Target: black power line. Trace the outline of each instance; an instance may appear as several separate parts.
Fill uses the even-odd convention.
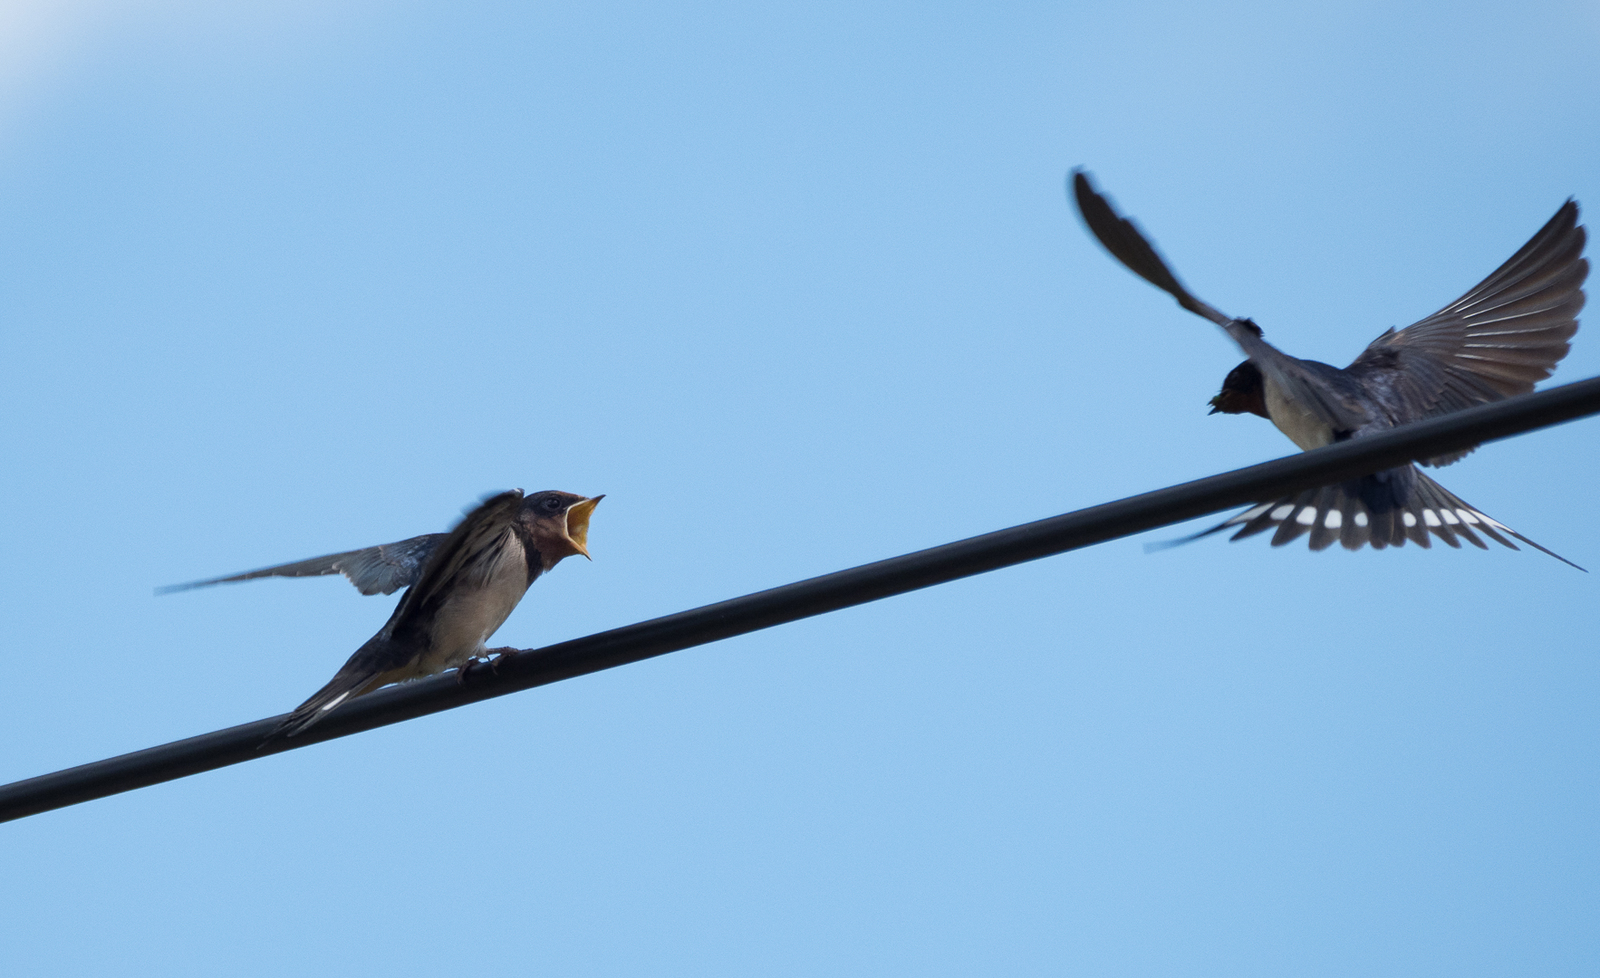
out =
[[[1390,431],[826,575],[510,656],[493,670],[482,664],[471,669],[464,685],[453,674],[380,690],[343,706],[305,734],[259,747],[282,718],[270,718],[0,786],[0,821],[6,821],[185,776],[711,642],[1114,539],[1245,504],[1267,500],[1600,412],[1600,381],[1597,377],[1398,428]]]

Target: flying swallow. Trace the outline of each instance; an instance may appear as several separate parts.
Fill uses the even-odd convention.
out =
[[[1289,356],[1265,341],[1256,323],[1227,316],[1189,293],[1133,222],[1119,215],[1080,169],[1072,174],[1073,194],[1084,221],[1101,244],[1126,267],[1174,297],[1180,306],[1220,326],[1249,358],[1228,374],[1210,413],[1253,413],[1268,419],[1304,451],[1528,392],[1567,354],[1585,298],[1582,289],[1589,265],[1582,255],[1586,236],[1571,198],[1512,258],[1460,298],[1406,329],[1385,331],[1345,369]],[[1235,540],[1275,528],[1271,545],[1280,546],[1310,532],[1310,549],[1323,550],[1336,540],[1347,548],[1401,546],[1408,540],[1429,548],[1430,532],[1457,549],[1461,539],[1487,550],[1478,533],[1514,550],[1508,535],[1573,566],[1577,566],[1462,501],[1412,464],[1256,505],[1196,537],[1236,527]],[[1474,450],[1470,448],[1422,461],[1427,466],[1448,465]]]
[[[509,616],[533,581],[570,555],[588,556],[586,541],[590,517],[602,496],[588,498],[566,492],[544,491],[525,497],[519,489],[488,498],[434,545],[416,578],[383,628],[352,655],[330,681],[291,713],[269,737],[293,736],[308,728],[344,702],[379,687],[457,669],[486,654],[486,642]]]

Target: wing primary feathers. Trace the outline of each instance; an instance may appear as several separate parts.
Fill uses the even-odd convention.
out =
[[[364,595],[389,594],[415,583],[433,550],[447,535],[442,533],[427,534],[388,544],[316,557],[227,576],[156,588],[155,593],[159,595],[225,583],[233,583],[272,577],[303,577],[342,574]]]
[[[1193,296],[1181,283],[1149,241],[1132,221],[1118,214],[1107,198],[1097,192],[1085,172],[1077,168],[1072,175],[1072,191],[1079,212],[1090,231],[1111,254],[1128,269],[1174,297],[1181,307],[1226,328],[1233,322],[1231,318]]]
[[[1536,383],[1548,377],[1569,350],[1585,300],[1583,288],[1589,265],[1582,255],[1586,240],[1576,203],[1569,200],[1515,255],[1464,295],[1432,315],[1398,331],[1392,329],[1379,336],[1349,366],[1346,372],[1382,401],[1393,425],[1433,417],[1531,391]],[[1427,465],[1446,465],[1468,454],[1468,449],[1426,460]]]
[[[1515,253],[1493,272],[1446,309],[1451,309],[1468,305],[1501,291],[1509,284],[1532,277],[1533,272],[1545,265],[1552,254],[1558,255],[1575,242],[1581,252],[1584,230],[1576,225],[1580,210],[1575,200],[1568,198],[1552,217]]]
[[[1268,378],[1321,420],[1337,430],[1351,430],[1371,420],[1365,410],[1342,393],[1328,388],[1310,372],[1317,366],[1285,354],[1264,340],[1261,328],[1251,320],[1231,318],[1190,293],[1135,224],[1117,213],[1107,198],[1096,191],[1087,174],[1080,169],[1072,173],[1072,193],[1083,221],[1095,237],[1123,266],[1174,297],[1182,308],[1201,316],[1221,327]]]

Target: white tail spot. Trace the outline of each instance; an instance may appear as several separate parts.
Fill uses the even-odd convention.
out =
[[[1310,526],[1315,524],[1317,516],[1317,510],[1312,506],[1306,506],[1296,515],[1296,522],[1301,525]]]
[[[1442,524],[1437,514],[1431,509],[1423,509],[1423,516],[1426,523],[1429,527],[1437,527]]]
[[[1368,526],[1369,520],[1367,514],[1363,511],[1359,511],[1354,515],[1354,520],[1357,526],[1362,527]]]
[[[1462,520],[1466,523],[1471,524],[1476,524],[1480,521],[1470,510],[1464,509],[1458,509],[1457,512]]]
[[[1271,511],[1270,518],[1275,521],[1281,521],[1286,518],[1292,512],[1294,508],[1292,504],[1283,504]]]
[[[1404,524],[1408,528],[1416,526],[1417,520],[1413,514],[1409,512],[1404,512],[1402,516]]]
[[[1341,527],[1342,523],[1342,513],[1337,510],[1329,510],[1326,514],[1324,520],[1324,527],[1331,529],[1337,529]]]
[[[338,696],[327,704],[320,708],[320,712],[326,712],[335,708],[341,703],[350,695],[350,691],[346,691]]]
[[[1458,524],[1460,521],[1453,511],[1446,509],[1441,509],[1439,512],[1445,523],[1453,525]]]

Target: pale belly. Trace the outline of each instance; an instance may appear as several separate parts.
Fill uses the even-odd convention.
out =
[[[1264,401],[1271,421],[1302,450],[1307,451],[1330,444],[1333,440],[1333,432],[1331,428],[1306,410],[1284,397],[1276,385],[1270,380],[1264,380]]]
[[[509,546],[501,565],[487,575],[481,587],[459,588],[453,598],[440,609],[435,620],[430,646],[417,663],[419,674],[429,675],[460,666],[483,653],[488,640],[506,620],[523,597],[528,587],[528,578],[521,546]]]

